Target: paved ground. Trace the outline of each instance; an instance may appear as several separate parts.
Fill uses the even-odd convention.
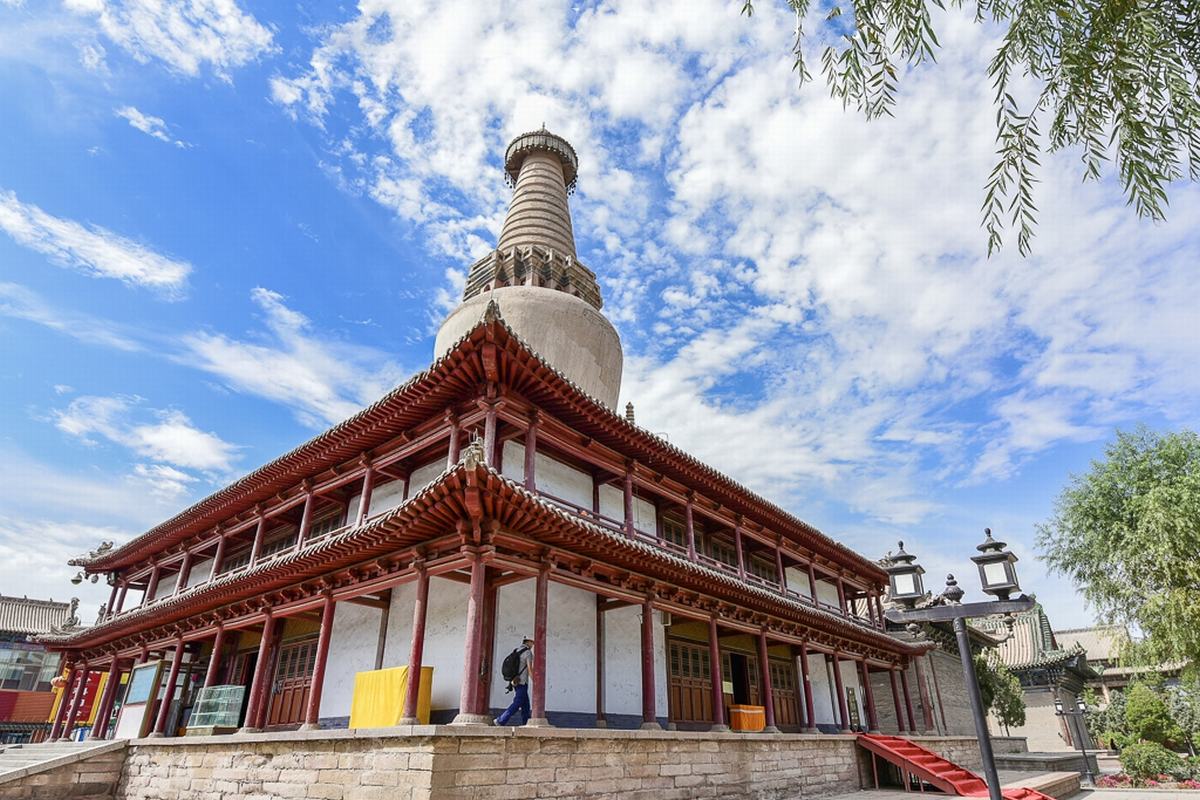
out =
[[[1171,800],[1176,797],[1189,798],[1200,793],[1188,791],[1172,792],[1160,790],[1156,791],[1135,790],[1111,790],[1095,791],[1085,790],[1073,796],[1070,800]],[[866,790],[833,797],[826,800],[912,800],[923,796],[917,793],[907,793],[901,789],[890,790]],[[936,793],[926,793],[924,797],[932,800],[940,796],[948,798],[953,796]]]

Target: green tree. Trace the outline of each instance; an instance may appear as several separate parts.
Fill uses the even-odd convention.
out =
[[[1126,721],[1125,693],[1117,689],[1110,692],[1108,705],[1101,710],[1098,699],[1092,690],[1087,689],[1083,695],[1089,711],[1084,719],[1089,733],[1093,741],[1106,748],[1114,741],[1119,747],[1128,743],[1131,739]]]
[[[1125,714],[1128,730],[1134,739],[1168,745],[1181,742],[1183,733],[1172,717],[1162,693],[1145,684],[1131,686],[1127,694]]]
[[[1000,660],[994,650],[988,650],[975,655],[975,667],[980,686],[980,691],[985,713],[992,713],[1005,730],[1024,725],[1026,718],[1024,695],[1018,679]]]
[[[1183,734],[1185,743],[1190,755],[1195,756],[1197,740],[1200,735],[1200,684],[1193,679],[1167,689],[1167,704],[1172,718]]]
[[[1132,432],[1118,432],[1102,460],[1093,462],[1089,472],[1075,477],[1058,497],[1052,519],[1039,527],[1039,546],[1051,569],[1069,577],[1105,619],[1138,627],[1146,638],[1122,656],[1151,665],[1175,660],[1200,663],[1200,625],[1196,624],[1195,609],[1200,608],[1200,438],[1190,430],[1160,435],[1142,427]]]
[[[1075,146],[1081,150],[1083,178],[1098,181],[1106,163],[1112,158],[1128,201],[1141,217],[1164,218],[1168,183],[1186,176],[1200,178],[1200,0],[949,0],[953,6],[970,8],[978,22],[998,26],[1004,35],[988,69],[996,94],[998,160],[985,188],[983,215],[990,254],[1000,247],[1005,226],[1017,228],[1020,253],[1028,254],[1035,222],[1034,186],[1041,153]],[[811,78],[804,52],[806,22],[811,10],[824,13],[818,38],[837,38],[821,55],[821,69],[833,95],[872,118],[891,113],[902,69],[935,59],[939,45],[931,14],[933,7],[944,7],[943,0],[837,0],[815,4],[810,0],[786,0],[796,17],[795,68],[802,84]],[[1031,77],[1039,90],[1032,100],[1022,105],[1014,97],[1016,83]],[[743,0],[743,13],[753,14],[753,0]]]

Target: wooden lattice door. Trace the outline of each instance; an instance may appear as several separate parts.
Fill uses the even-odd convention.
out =
[[[791,660],[770,658],[768,662],[770,671],[773,702],[777,727],[786,730],[799,728],[797,681],[795,664]]]
[[[299,724],[303,721],[311,685],[312,672],[315,661],[317,640],[313,638],[284,644],[281,648],[271,693],[271,701],[266,725],[271,726],[286,726]]]
[[[684,723],[697,722],[711,723],[713,718],[710,661],[707,645],[698,645],[672,640],[669,645],[669,715],[671,721]]]

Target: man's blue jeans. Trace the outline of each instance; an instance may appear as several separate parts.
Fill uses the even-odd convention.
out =
[[[514,689],[514,697],[510,705],[497,719],[497,724],[506,725],[519,710],[522,716],[521,725],[526,724],[530,718],[531,710],[528,692],[528,683],[524,684],[515,684]]]

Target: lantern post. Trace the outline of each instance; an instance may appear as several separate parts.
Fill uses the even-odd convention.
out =
[[[1018,558],[1006,549],[1005,543],[993,540],[990,529],[985,529],[986,541],[977,547],[981,554],[972,558],[978,567],[984,592],[995,596],[995,600],[962,604],[964,592],[952,575],[947,576],[947,584],[941,595],[919,609],[917,604],[926,597],[921,576],[925,573],[913,556],[904,550],[903,542],[899,543],[899,552],[890,556],[887,570],[889,577],[889,598],[898,606],[886,611],[886,619],[895,624],[906,625],[910,631],[916,631],[919,623],[951,622],[955,633],[979,745],[983,769],[990,800],[1003,800],[982,698],[971,651],[967,626],[967,619],[999,615],[1010,615],[1027,611],[1034,607],[1035,601],[1024,595],[1010,600],[1011,594],[1020,590],[1014,565]]]

